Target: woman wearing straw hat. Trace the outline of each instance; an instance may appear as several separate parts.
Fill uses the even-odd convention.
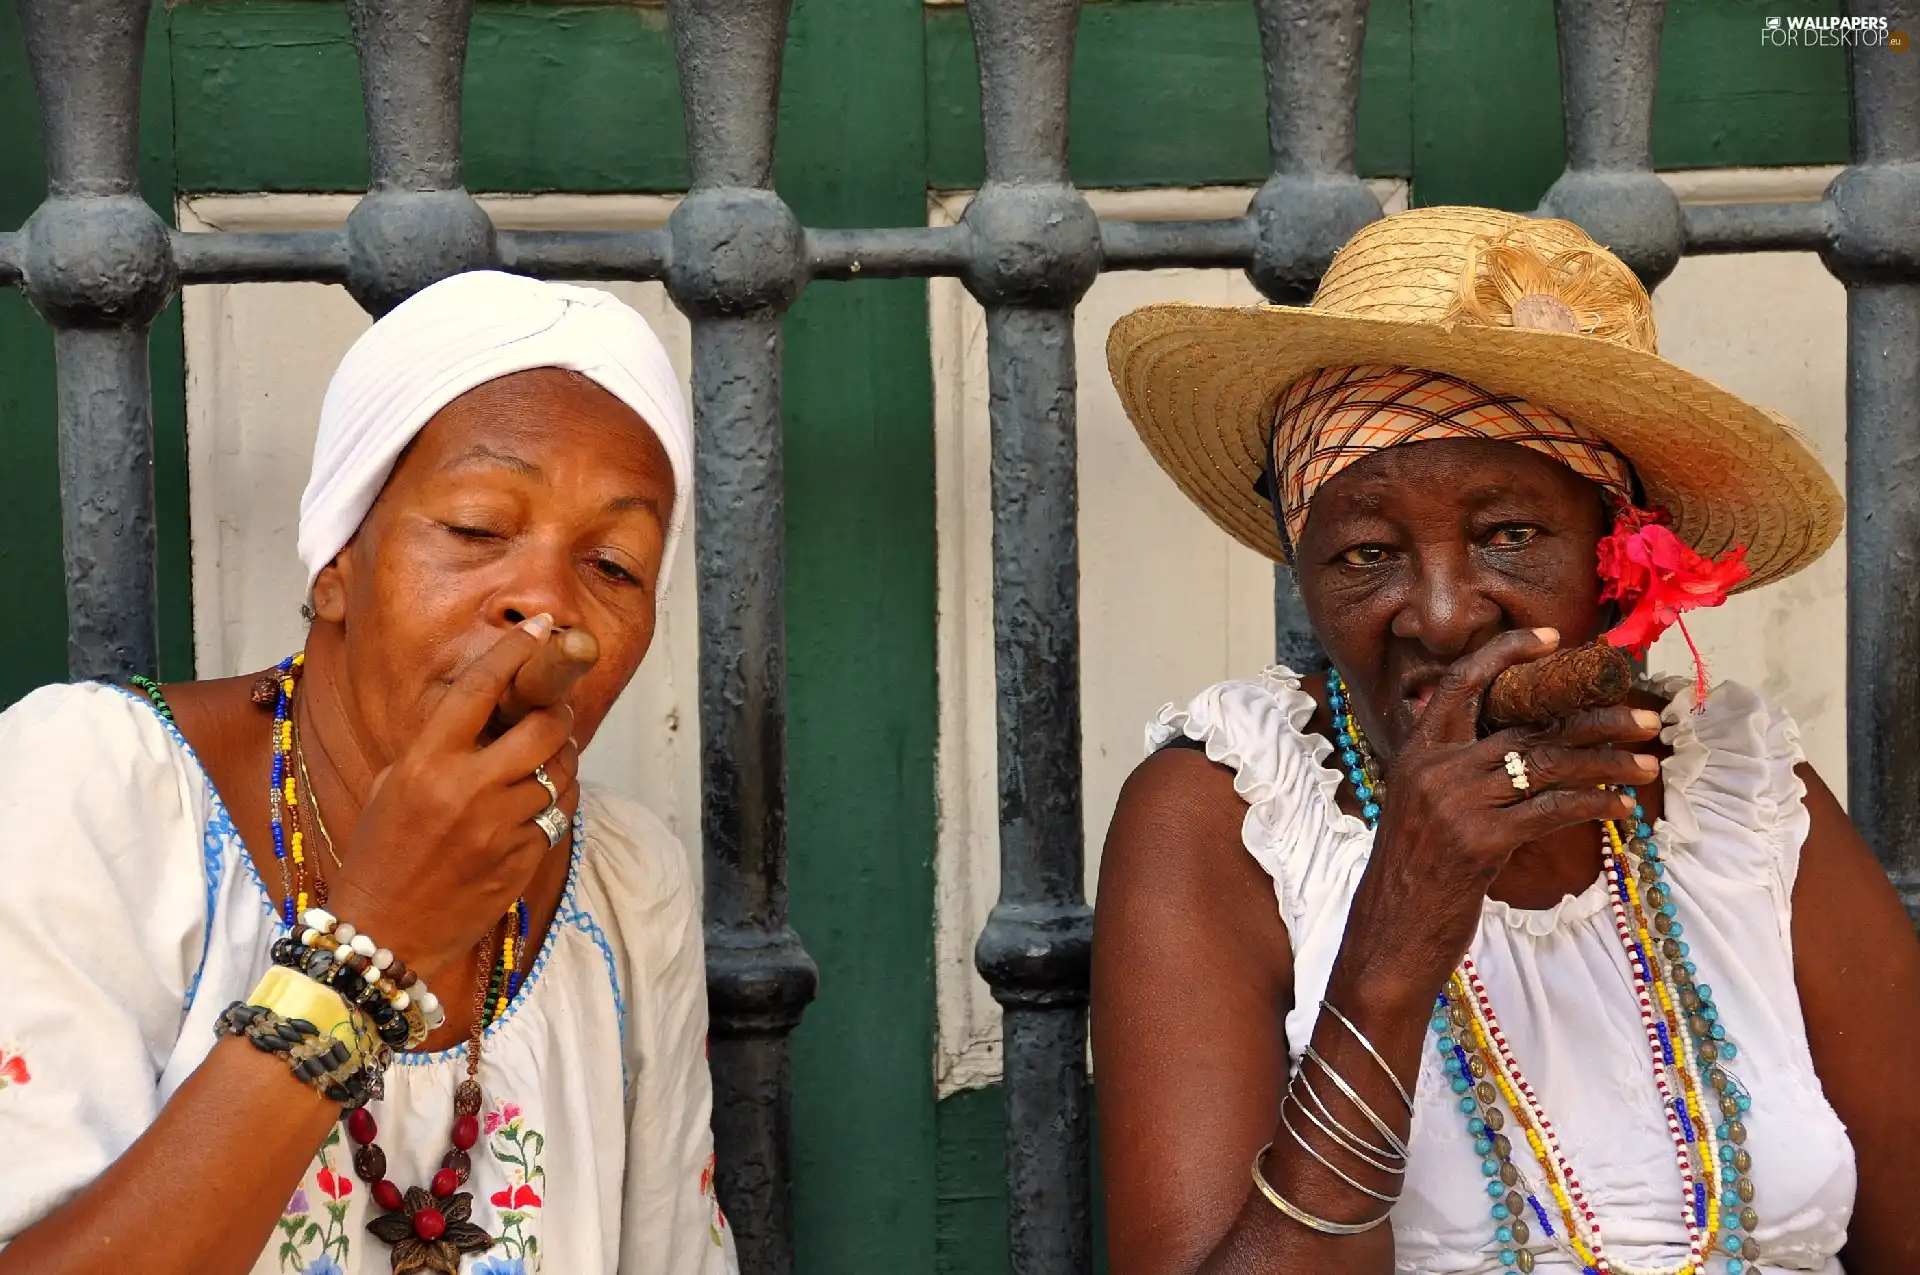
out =
[[[1811,451],[1786,422],[1657,357],[1648,296],[1629,271],[1572,225],[1474,209],[1426,209],[1375,222],[1342,249],[1310,308],[1148,307],[1121,320],[1108,343],[1113,378],[1143,441],[1184,492],[1239,541],[1290,565],[1332,671],[1220,684],[1160,716],[1117,809],[1102,869],[1094,955],[1094,1033],[1113,1271],[1118,1275],[1175,1272],[1840,1272],[1883,1275],[1920,1269],[1911,1157],[1920,1135],[1920,943],[1874,859],[1800,751],[1793,721],[1746,688],[1691,678],[1537,725],[1491,731],[1479,725],[1486,690],[1503,669],[1596,640],[1639,652],[1683,611],[1783,577],[1815,560],[1840,534],[1841,499]]]

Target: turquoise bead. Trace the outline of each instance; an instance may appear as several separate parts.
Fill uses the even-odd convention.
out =
[[[1738,1253],[1741,1249],[1742,1242],[1739,1235],[1730,1233],[1725,1236],[1724,1245],[1725,1249],[1730,1253]]]
[[[1739,1175],[1737,1171],[1730,1163],[1722,1167],[1721,1173],[1723,1181],[1728,1184],[1732,1184],[1737,1180]]]
[[[1456,1047],[1456,1043],[1450,1036],[1442,1035],[1437,1038],[1436,1047],[1438,1052],[1447,1057],[1452,1057]]]
[[[1635,834],[1642,838],[1650,838],[1653,834],[1652,828],[1643,821],[1635,823]]]
[[[1492,1154],[1494,1144],[1491,1139],[1481,1135],[1475,1139],[1475,1147],[1476,1153],[1484,1157]]]
[[[1472,1095],[1468,1095],[1460,1099],[1460,1109],[1463,1113],[1472,1114],[1476,1107],[1476,1101]]]
[[[1510,1226],[1502,1225],[1496,1229],[1495,1236],[1497,1242],[1503,1245],[1511,1244],[1513,1239],[1513,1232]]]
[[[1723,1041],[1720,1048],[1721,1058],[1727,1061],[1733,1061],[1738,1055],[1738,1048],[1732,1041]],[[1717,1022],[1713,1027],[1717,1037],[1724,1034],[1724,1029]],[[1748,1100],[1743,1096],[1739,1099],[1743,1111],[1747,1109]]]
[[[1730,1189],[1723,1192],[1721,1199],[1723,1208],[1737,1211],[1742,1202],[1736,1191]]]
[[[1503,1199],[1507,1191],[1505,1184],[1497,1180],[1486,1183],[1486,1189],[1490,1198],[1497,1199]]]
[[[1690,978],[1697,975],[1697,968],[1694,962],[1688,961],[1681,961],[1680,966]]]
[[[1435,1015],[1429,1024],[1436,1034],[1443,1035],[1450,1026],[1450,1021],[1445,1015]]]
[[[1363,817],[1368,820],[1373,820],[1378,818],[1381,812],[1381,807],[1376,803],[1369,802],[1363,806]]]
[[[1685,956],[1689,953],[1690,947],[1685,941],[1678,941],[1678,950],[1681,956]],[[1678,928],[1676,924],[1675,930],[1677,934]]]
[[[1716,1137],[1724,1142],[1730,1139],[1731,1132],[1730,1122],[1723,1121],[1716,1126]]]
[[[1680,922],[1676,920],[1671,923],[1668,936],[1675,939],[1680,939],[1684,932],[1684,925]]]
[[[1728,1275],[1742,1275],[1742,1272],[1746,1270],[1746,1263],[1741,1259],[1736,1257],[1728,1260],[1726,1267]]]
[[[1503,1265],[1511,1267],[1517,1262],[1517,1255],[1515,1251],[1511,1249],[1503,1249],[1500,1254],[1500,1260]]]
[[[1703,1002],[1711,1001],[1712,996],[1712,990],[1711,985],[1700,983],[1696,985],[1695,990]]]
[[[1699,1014],[1709,1022],[1717,1021],[1718,1015],[1717,1007],[1704,1003]]]
[[[1726,1031],[1724,1025],[1714,1021],[1710,1026],[1709,1033],[1710,1037],[1717,1041],[1724,1041],[1726,1036]],[[1721,1051],[1725,1056],[1725,1048]]]
[[[1503,1203],[1497,1203],[1492,1206],[1491,1213],[1492,1217],[1497,1221],[1506,1221],[1511,1217],[1511,1213],[1507,1206]]]
[[[1482,1161],[1481,1168],[1484,1177],[1495,1177],[1499,1174],[1500,1166],[1498,1159],[1489,1156]]]
[[[1736,1149],[1731,1143],[1723,1142],[1719,1149],[1720,1158],[1724,1161],[1731,1162],[1734,1156]],[[1727,1126],[1723,1125],[1720,1127],[1724,1130]]]
[[[1472,1086],[1472,1082],[1465,1076],[1455,1075],[1451,1081],[1452,1091],[1456,1094],[1465,1094]]]
[[[1661,905],[1659,909],[1660,913],[1672,917],[1677,914],[1677,906],[1673,901],[1669,900]]]
[[[1485,1121],[1479,1117],[1475,1117],[1468,1122],[1468,1128],[1471,1133],[1477,1136],[1485,1133],[1487,1127]]]
[[[1350,748],[1343,751],[1342,756],[1342,760],[1350,767],[1358,766],[1360,759],[1358,753],[1354,750]]]

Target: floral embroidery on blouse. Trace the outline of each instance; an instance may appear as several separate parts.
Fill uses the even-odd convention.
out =
[[[707,1201],[710,1210],[709,1225],[710,1236],[715,1246],[724,1246],[724,1233],[728,1225],[715,1194],[716,1157],[710,1153],[709,1159],[701,1174],[700,1181],[700,1193]]]
[[[330,1153],[341,1141],[340,1125],[334,1123],[315,1157],[318,1168],[313,1180],[313,1191],[323,1197],[324,1224],[313,1219],[312,1199],[305,1184],[295,1190],[277,1225],[285,1235],[279,1249],[280,1270],[303,1275],[341,1275],[351,1245],[345,1220],[354,1186],[350,1175],[333,1169]]]
[[[499,1213],[500,1225],[495,1252],[474,1269],[473,1275],[529,1275],[542,1269],[537,1227],[546,1181],[541,1159],[545,1144],[544,1134],[527,1126],[519,1105],[504,1102],[484,1116],[484,1127],[493,1157],[507,1174],[508,1186],[489,1197]]]
[[[0,1091],[13,1086],[22,1086],[30,1082],[31,1076],[24,1056],[20,1053],[0,1049]]]

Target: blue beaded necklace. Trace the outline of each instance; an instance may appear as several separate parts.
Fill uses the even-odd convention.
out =
[[[1503,1267],[1529,1273],[1535,1264],[1528,1213],[1549,1241],[1579,1261],[1584,1275],[1699,1275],[1712,1257],[1724,1258],[1726,1275],[1744,1275],[1759,1259],[1745,1119],[1752,1099],[1724,1065],[1737,1057],[1707,985],[1694,982],[1697,971],[1664,878],[1667,871],[1642,807],[1635,801],[1631,836],[1624,841],[1611,823],[1603,849],[1616,926],[1627,952],[1682,1173],[1689,1238],[1689,1257],[1675,1268],[1645,1268],[1611,1260],[1600,1245],[1598,1221],[1554,1140],[1550,1123],[1511,1056],[1469,957],[1436,1000],[1430,1029],[1488,1187],[1495,1253]],[[1337,748],[1369,829],[1377,832],[1381,784],[1338,672],[1328,671],[1328,695]],[[1557,1232],[1548,1209],[1515,1164],[1500,1102],[1504,1098],[1532,1147],[1564,1222]],[[1673,1086],[1671,1078],[1701,1074],[1711,1083],[1722,1118],[1709,1138],[1698,1086]],[[1676,1031],[1675,1018],[1685,1017],[1686,1031]]]

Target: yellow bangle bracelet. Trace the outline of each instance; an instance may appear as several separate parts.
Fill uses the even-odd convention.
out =
[[[361,1037],[356,1025],[354,1013],[338,993],[302,973],[278,965],[267,971],[247,1000],[247,1004],[269,1010],[284,1020],[303,1020],[311,1024],[323,1038],[343,1042],[356,1063],[362,1058]]]

